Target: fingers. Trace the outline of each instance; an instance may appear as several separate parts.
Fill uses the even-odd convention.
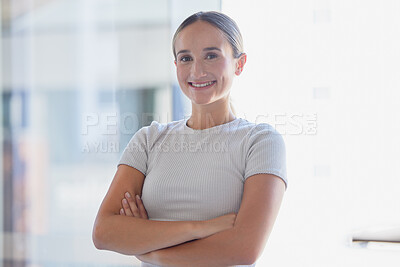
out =
[[[129,216],[133,216],[133,214],[131,210],[130,206],[126,198],[125,197],[122,201],[122,210],[121,208],[120,213],[121,215],[121,209],[123,213],[123,215]]]
[[[132,197],[129,192],[125,192],[125,197],[122,201],[122,208],[120,211],[120,215],[124,215],[129,216],[146,219],[148,219],[148,217],[147,212],[141,199],[139,195],[136,195],[136,197]]]
[[[138,210],[139,208],[140,217],[144,219],[148,219],[147,211],[146,210],[140,197],[138,196],[140,195],[136,195],[136,199]]]
[[[140,215],[138,207],[137,207],[135,199],[131,196],[129,192],[127,192],[125,193],[125,197],[123,200],[123,205],[125,212],[128,216],[128,211],[130,214],[130,216],[139,217],[140,217]]]

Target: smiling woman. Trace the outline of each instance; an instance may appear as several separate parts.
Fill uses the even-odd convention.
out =
[[[117,172],[98,213],[93,232],[93,239],[96,247],[135,256],[142,261],[142,266],[236,266],[240,265],[253,266],[260,255],[271,232],[287,185],[284,141],[280,134],[268,124],[255,124],[240,118],[236,118],[229,105],[230,90],[235,76],[240,75],[246,62],[246,55],[243,51],[241,36],[236,24],[226,15],[216,12],[199,12],[186,19],[177,30],[173,40],[173,48],[178,80],[182,91],[192,102],[192,113],[190,118],[163,124],[153,121],[151,125],[140,129],[132,138],[125,150],[119,163]],[[196,149],[204,147],[209,149]]]
[[[229,93],[235,74],[240,74],[239,69],[243,69],[247,56],[243,54],[237,59],[233,57],[233,49],[221,31],[209,23],[202,21],[198,21],[184,28],[177,36],[175,40],[175,48],[177,52],[175,63],[177,68],[177,75],[180,87],[183,92],[192,102],[193,106],[200,107],[199,105],[209,104],[208,109],[213,106],[218,107],[226,106],[225,102],[229,104]]]

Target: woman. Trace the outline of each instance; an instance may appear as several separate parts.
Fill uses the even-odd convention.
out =
[[[99,210],[94,227],[93,238],[96,247],[135,256],[142,261],[142,266],[214,266],[253,265],[262,252],[276,218],[286,187],[285,147],[281,136],[268,124],[254,124],[235,116],[230,106],[229,96],[233,79],[241,73],[246,62],[240,32],[234,21],[225,15],[217,12],[199,12],[186,19],[176,31],[173,41],[173,49],[178,80],[182,91],[192,101],[192,113],[190,118],[165,124],[154,123],[139,130],[133,137],[122,155],[116,174]]]

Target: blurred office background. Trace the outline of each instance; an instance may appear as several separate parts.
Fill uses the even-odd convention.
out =
[[[399,266],[400,216],[399,114],[400,86],[400,2],[371,0],[250,1],[228,0],[1,0],[0,79],[1,83],[0,110],[2,121],[0,135],[1,162],[0,237],[0,266],[77,266],[139,266],[135,258],[95,249],[91,240],[91,231],[96,213],[114,174],[120,154],[135,131],[155,120],[162,122],[181,119],[190,114],[190,104],[181,93],[176,81],[171,45],[172,34],[183,19],[200,10],[221,10],[236,20],[243,34],[248,60],[244,73],[236,80],[232,90],[233,102],[239,116],[254,122],[269,122],[281,132],[286,142],[289,185],[276,225],[257,266],[366,266]]]

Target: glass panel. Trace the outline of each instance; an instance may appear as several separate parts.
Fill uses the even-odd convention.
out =
[[[91,233],[96,213],[114,174],[120,155],[133,134],[140,128],[155,120],[163,122],[179,119],[189,112],[189,104],[180,91],[175,79],[171,42],[171,35],[181,21],[189,15],[200,10],[219,10],[220,1],[174,0],[22,0],[16,1],[0,0],[1,16],[1,99],[2,127],[0,132],[2,157],[0,171],[3,177],[0,216],[2,227],[0,247],[0,266],[134,266],[139,264],[135,257],[130,257],[111,252],[96,250],[91,239]]]
[[[114,174],[119,157],[131,137],[140,127],[150,124],[156,114],[169,113],[172,98],[162,96],[171,95],[171,76],[170,21],[167,1],[3,1],[2,50],[2,107],[3,203],[3,266],[131,266],[139,261],[134,258],[95,249],[90,238],[95,215]],[[163,98],[163,105],[156,105]]]

